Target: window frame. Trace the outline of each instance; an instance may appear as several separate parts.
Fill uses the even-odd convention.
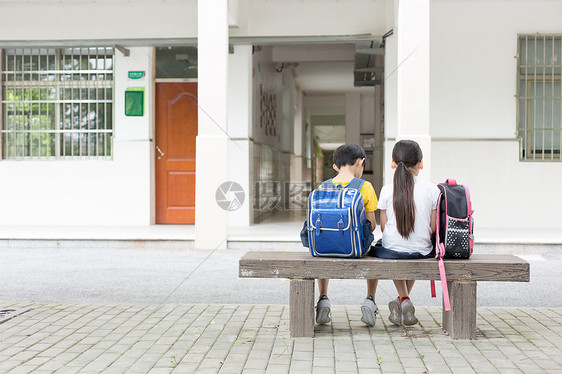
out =
[[[520,161],[535,161],[558,162],[562,161],[562,96],[557,96],[556,85],[562,85],[561,79],[562,67],[562,34],[518,34],[517,41],[516,104],[516,133],[519,140],[519,147]],[[547,52],[546,44],[549,40],[552,45],[552,59],[556,54],[559,58],[557,63],[546,64]],[[550,99],[551,116],[551,127],[546,127],[546,103]],[[540,39],[543,43],[542,51],[543,63],[538,65],[539,59],[537,55],[537,43]],[[534,43],[533,61],[529,61],[529,40]],[[555,118],[555,105],[557,99],[560,103],[559,118]],[[522,43],[526,43],[525,52],[525,62],[522,58]],[[537,135],[542,133],[541,146],[537,146]],[[539,128],[536,126],[538,117],[542,119],[543,126]],[[539,100],[542,107],[542,117],[537,112]],[[545,144],[548,140],[544,133],[551,132],[549,145]],[[542,85],[542,97],[537,89],[538,84]],[[558,144],[554,144],[555,134],[559,135]],[[550,91],[545,88],[548,83],[553,84]],[[556,41],[560,42],[560,50],[556,50]],[[523,85],[525,92],[521,92]],[[550,68],[550,73],[545,72]],[[550,92],[553,95],[547,96]]]
[[[0,48],[0,160],[20,161],[53,160],[112,160],[115,126],[115,49],[110,47],[40,47],[32,48]],[[22,129],[9,128],[8,111],[12,107],[14,128],[19,115],[17,107],[29,107],[20,112],[29,116]],[[21,70],[15,66],[10,71],[7,51],[11,51],[12,65],[21,62]],[[9,91],[21,95],[22,99],[9,101],[8,95],[4,96]],[[15,144],[12,150],[8,150],[9,136]],[[46,152],[41,152],[41,143],[47,144]],[[27,137],[20,146],[18,136]],[[44,129],[43,117],[46,117],[47,125]],[[48,64],[51,58],[53,65]]]

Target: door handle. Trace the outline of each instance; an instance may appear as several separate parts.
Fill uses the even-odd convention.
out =
[[[159,152],[161,156],[164,156],[165,154],[165,152],[164,154],[158,146],[157,146],[155,147],[158,152]]]

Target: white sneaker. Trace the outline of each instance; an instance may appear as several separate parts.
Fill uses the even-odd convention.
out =
[[[321,325],[329,323],[331,320],[330,313],[331,315],[331,304],[327,296],[323,295],[319,300],[316,307],[316,324]]]
[[[364,301],[361,306],[362,316],[361,321],[369,326],[374,326],[376,321],[376,317],[378,313],[378,308],[373,299],[370,295]]]
[[[409,325],[414,325],[418,323],[418,319],[415,315],[415,308],[412,303],[409,299],[407,299],[401,302],[402,316],[403,324],[408,326]]]
[[[392,300],[388,305],[390,313],[389,317],[389,321],[395,325],[400,326],[402,325],[402,313],[401,304],[399,298],[395,298],[397,299]]]

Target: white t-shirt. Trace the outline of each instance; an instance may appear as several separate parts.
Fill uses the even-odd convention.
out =
[[[436,210],[440,191],[437,186],[414,176],[414,198],[416,219],[415,217],[414,231],[409,236],[407,240],[402,237],[398,231],[396,225],[396,220],[393,205],[393,184],[385,185],[380,192],[378,207],[381,210],[386,210],[387,220],[383,234],[382,241],[382,245],[386,248],[399,252],[414,253],[419,253],[423,255],[429,254],[432,250],[430,218],[432,210]]]

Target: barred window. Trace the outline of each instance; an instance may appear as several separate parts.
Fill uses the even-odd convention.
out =
[[[1,113],[0,122],[2,159],[105,159],[112,157],[113,121],[113,94],[114,90],[113,73],[114,63],[113,48],[15,48],[0,50],[0,96]]]
[[[561,35],[520,35],[518,42],[518,74],[517,97],[518,135],[520,139],[520,160],[562,161],[560,150],[562,135],[562,123],[561,108],[562,104],[561,81],[562,60]]]

